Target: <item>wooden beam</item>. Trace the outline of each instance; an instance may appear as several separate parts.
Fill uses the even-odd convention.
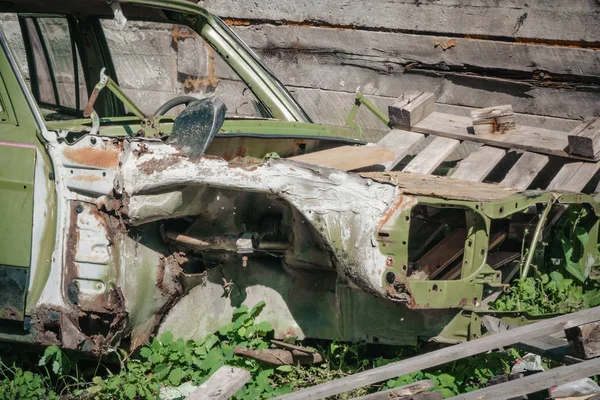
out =
[[[423,392],[433,388],[434,386],[434,382],[430,380],[422,380],[413,383],[390,389],[362,396],[352,399],[353,400],[386,400],[397,397],[411,395]]]
[[[189,400],[227,400],[247,383],[251,376],[249,371],[239,368],[227,366],[221,366],[214,374],[210,376],[208,380],[202,384],[185,399]]]
[[[394,153],[394,156],[392,161],[382,163],[386,171],[391,171],[400,161],[414,150],[425,138],[424,134],[398,129],[393,129],[380,140],[376,145],[377,146],[386,148]]]
[[[497,106],[479,109],[471,111],[472,122],[475,135],[502,134],[515,132],[516,126],[514,119],[513,110],[511,105],[500,105],[502,106]]]
[[[301,162],[341,169],[341,170],[348,171],[385,163],[390,162],[394,159],[394,153],[386,148],[377,146],[342,146],[334,148],[292,157],[287,159]]]
[[[549,157],[544,155],[528,152],[524,152],[502,181],[501,184],[507,187],[511,187],[524,190],[528,188],[531,183],[543,168],[549,162]]]
[[[430,174],[459,146],[460,141],[443,137],[436,137],[433,141],[414,158],[403,170],[403,172],[409,172],[426,174]]]
[[[433,111],[436,99],[436,97],[433,93],[418,91],[409,91],[404,93],[393,102],[388,108],[389,117],[391,126],[398,128],[406,128],[410,129],[415,124],[427,116]]]
[[[459,163],[450,176],[454,178],[470,181],[483,181],[496,165],[506,155],[506,150],[499,148],[488,146],[483,146],[475,150]]]
[[[571,131],[568,135],[568,149],[569,153],[589,158],[596,159],[600,158],[600,119],[597,117],[592,117],[586,119],[578,126]]]
[[[564,384],[588,377],[596,375],[600,373],[600,358],[567,366],[560,367],[496,385],[491,386],[456,396],[451,398],[455,400],[504,400],[532,393],[555,386]],[[493,335],[490,337],[495,337],[498,335]],[[513,330],[506,332],[515,332]]]
[[[282,396],[278,398],[287,400],[316,399],[332,396],[364,386],[390,379],[405,374],[426,369],[495,349],[509,346],[514,344],[541,336],[559,332],[572,327],[598,321],[600,320],[600,306],[589,309],[552,318],[470,341],[382,366],[334,380]],[[593,366],[600,367],[600,359],[595,359],[598,363]],[[512,394],[509,390],[508,394]]]
[[[411,128],[411,131],[441,136],[461,140],[468,140],[482,143],[497,147],[511,149],[511,148],[575,159],[590,160],[587,158],[569,154],[566,150],[568,146],[567,132],[524,126],[520,126],[514,133],[501,135],[475,135],[468,133],[472,129],[471,118],[436,112],[434,112]]]

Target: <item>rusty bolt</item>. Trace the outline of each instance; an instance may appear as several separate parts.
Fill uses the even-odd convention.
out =
[[[82,204],[80,203],[77,204],[75,209],[77,213],[82,213],[84,209]]]
[[[242,265],[244,268],[247,267],[248,263],[248,256],[243,256],[242,259]]]

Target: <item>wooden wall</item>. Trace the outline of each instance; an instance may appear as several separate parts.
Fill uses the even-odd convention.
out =
[[[202,0],[199,4],[225,19],[257,53],[284,83],[291,87],[302,104],[317,122],[342,124],[353,102],[354,92],[358,88],[383,108],[405,90],[419,89],[436,93],[441,111],[465,115],[473,108],[511,103],[520,123],[567,131],[582,117],[600,114],[600,0],[338,0],[317,1],[301,0]],[[369,139],[374,140],[383,132],[382,125],[363,111],[361,121],[369,129]]]

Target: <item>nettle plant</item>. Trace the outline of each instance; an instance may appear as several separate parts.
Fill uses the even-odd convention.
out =
[[[194,385],[200,385],[212,374],[223,365],[237,366],[249,370],[254,378],[235,395],[239,399],[250,399],[270,397],[289,392],[293,388],[284,386],[274,387],[270,378],[276,371],[272,368],[266,368],[257,361],[234,355],[234,347],[242,346],[258,350],[269,348],[267,336],[273,329],[268,322],[257,322],[256,319],[265,305],[262,301],[250,309],[243,304],[233,312],[233,321],[202,340],[192,340],[174,339],[171,333],[165,333],[159,338],[155,338],[150,345],[140,348],[138,357],[121,360],[122,366],[120,373],[103,377],[97,376],[93,378],[93,385],[87,388],[87,393],[98,398],[132,399],[141,398],[155,398],[161,386],[178,386],[184,382],[190,382]]]

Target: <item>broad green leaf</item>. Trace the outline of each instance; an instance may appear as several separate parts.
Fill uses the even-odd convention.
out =
[[[237,319],[237,317],[248,312],[248,307],[245,305],[241,305],[233,311],[232,316],[233,314],[233,319]]]
[[[137,393],[136,386],[132,384],[126,384],[124,385],[123,386],[123,392],[126,397],[130,399],[134,399]]]
[[[178,367],[174,369],[170,372],[168,380],[171,385],[174,386],[179,386],[179,385],[186,374],[183,369]]]
[[[144,358],[146,358],[150,357],[152,353],[152,349],[151,349],[147,347],[142,347],[140,351],[140,356]]]
[[[266,302],[264,301],[260,301],[250,310],[249,314],[254,318],[258,316],[262,311],[266,305]]]
[[[266,321],[265,321],[258,323],[256,326],[257,331],[261,332],[262,333],[267,333],[271,331],[273,329],[270,323]]]
[[[163,334],[160,339],[160,342],[164,345],[168,345],[172,343],[173,341],[173,336],[171,332],[168,331],[164,333]]]

